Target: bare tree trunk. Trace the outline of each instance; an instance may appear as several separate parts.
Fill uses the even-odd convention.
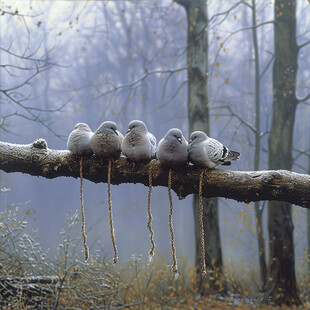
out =
[[[261,133],[260,124],[261,120],[260,115],[260,75],[259,66],[260,68],[258,45],[257,37],[256,20],[256,0],[252,0],[252,32],[254,53],[255,75],[255,86],[254,90],[255,98],[255,142],[254,165],[254,170],[259,170],[260,159],[261,139]],[[260,208],[260,203],[255,201],[254,205],[255,209],[256,223],[256,227],[258,242],[259,265],[260,271],[260,287],[261,291],[265,291],[266,287],[267,275],[267,269],[265,249],[265,244],[263,236],[263,232],[262,219],[263,209]]]
[[[188,108],[189,130],[191,132],[199,130],[209,133],[209,110],[207,88],[208,58],[208,40],[207,31],[208,21],[207,4],[205,0],[176,0],[176,2],[184,7],[187,15],[188,28],[187,45],[188,77]],[[218,207],[218,198],[204,199],[203,202],[204,215],[203,219],[204,225],[205,253],[207,269],[211,272],[209,277],[205,280],[202,280],[199,274],[199,291],[202,295],[213,292],[225,291],[222,268],[223,264],[220,237]],[[198,275],[200,272],[200,240],[198,214],[198,196],[194,194],[193,205],[195,231],[196,253],[196,263]]]
[[[274,169],[284,169],[291,170],[292,166],[292,152],[293,134],[296,108],[298,103],[295,93],[296,75],[298,67],[297,59],[298,55],[298,49],[296,41],[296,5],[295,1],[276,0],[274,6],[275,23],[274,26],[274,50],[275,58],[273,68],[273,113],[271,129],[269,140],[269,168]],[[270,201],[268,205],[268,226],[270,247],[269,268],[269,280],[267,294],[272,297],[273,302],[279,305],[297,305],[301,304],[297,291],[297,287],[295,271],[294,246],[293,237],[293,224],[291,211],[292,207],[289,203]]]

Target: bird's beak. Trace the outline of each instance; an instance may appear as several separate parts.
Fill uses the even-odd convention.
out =
[[[129,129],[128,128],[127,133],[129,133],[131,129]]]
[[[181,138],[177,138],[177,139],[182,145],[182,139]]]
[[[117,130],[114,131],[117,136],[119,136]]]
[[[189,144],[194,140],[190,139],[189,142]]]

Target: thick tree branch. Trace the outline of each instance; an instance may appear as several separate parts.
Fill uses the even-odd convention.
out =
[[[224,197],[248,203],[252,201],[271,200],[286,201],[310,209],[310,176],[284,170],[256,171],[233,171],[218,169],[207,170],[204,179],[203,196],[207,198],[214,197]],[[0,142],[0,170],[10,173],[17,172],[48,178],[54,178],[63,176],[79,178],[79,161],[76,156],[72,155],[67,150],[56,150],[48,149],[45,140],[40,139],[29,145],[22,145]],[[115,185],[123,183],[140,183],[148,187],[148,164],[134,166],[126,158],[121,158],[112,164],[111,183]],[[190,165],[185,168],[173,171],[172,187],[180,199],[184,198],[188,195],[198,192],[200,169]],[[84,159],[84,178],[96,183],[101,182],[107,182],[108,163],[96,157],[92,156]],[[154,165],[153,186],[167,186],[168,170],[157,162]]]

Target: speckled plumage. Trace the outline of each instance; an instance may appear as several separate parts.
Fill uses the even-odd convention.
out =
[[[179,167],[187,164],[188,160],[188,143],[183,135],[181,130],[177,128],[171,128],[166,134],[164,138],[160,140],[156,152],[157,157],[160,163],[166,166],[174,168],[175,167]]]
[[[98,157],[107,158],[111,158],[118,159],[121,154],[121,144],[124,138],[122,134],[118,131],[116,123],[109,121],[104,121],[98,128],[94,133],[91,139],[90,145],[92,150]]]
[[[80,123],[76,124],[74,129],[70,134],[67,141],[67,147],[70,152],[77,155],[88,155],[92,154],[92,149],[91,151],[90,143],[93,133],[87,124],[83,123]]]
[[[231,165],[230,161],[239,159],[240,153],[230,150],[220,142],[216,139],[210,138],[202,131],[196,131],[191,134],[189,143],[188,148],[188,152],[190,161],[194,164],[206,168],[213,168],[219,165]]]
[[[149,133],[147,128],[144,122],[138,120],[134,120],[129,123],[128,130],[125,136],[121,146],[123,154],[128,158],[133,161],[137,162],[145,160],[150,160],[155,156],[156,144],[156,138],[150,133]]]

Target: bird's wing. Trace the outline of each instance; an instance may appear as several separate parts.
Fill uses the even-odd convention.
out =
[[[155,155],[156,151],[156,141],[157,143],[155,136],[152,134],[148,132],[147,135],[147,137],[150,143],[150,148],[151,156],[153,157]]]
[[[211,161],[215,163],[219,163],[224,160],[223,159],[224,145],[217,140],[210,138],[208,138],[205,142],[205,147],[207,155],[210,161]]]
[[[152,145],[152,146],[156,147],[156,141],[157,143],[155,136],[152,134],[148,132],[147,136]]]

